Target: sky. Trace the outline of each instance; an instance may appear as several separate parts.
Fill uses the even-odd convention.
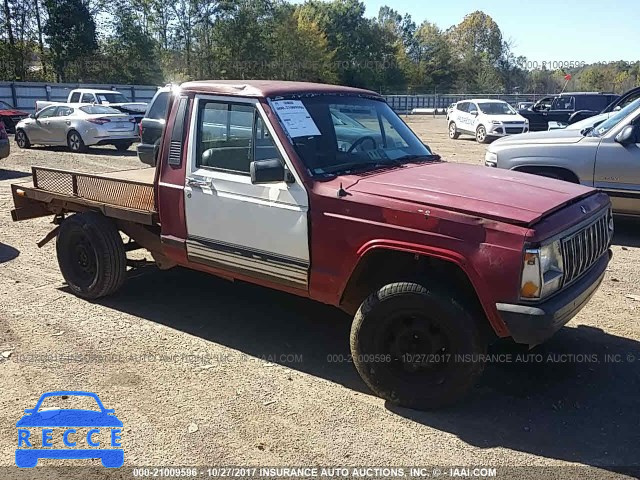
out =
[[[570,61],[591,63],[621,60],[640,61],[640,0],[556,0],[517,0],[493,2],[481,2],[469,0],[362,0],[367,7],[366,16],[376,17],[380,6],[388,5],[402,14],[409,13],[417,26],[425,20],[445,29],[462,21],[465,15],[479,9],[492,17],[501,29],[504,39],[512,42],[512,48],[516,56],[523,55],[531,62],[563,62]]]

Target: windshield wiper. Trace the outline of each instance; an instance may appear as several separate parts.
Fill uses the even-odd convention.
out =
[[[348,172],[356,170],[372,168],[376,168],[401,165],[402,163],[397,160],[391,159],[375,159],[377,160],[366,162],[349,162],[332,166],[325,168],[321,168],[322,172],[315,172],[321,174],[334,174],[342,172]]]
[[[413,154],[397,158],[396,160],[403,163],[407,162],[420,161],[437,161],[441,160],[441,156],[436,154],[431,154],[423,155]]]

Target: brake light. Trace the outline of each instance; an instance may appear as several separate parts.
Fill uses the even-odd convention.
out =
[[[102,125],[110,122],[110,120],[105,118],[100,118],[96,119],[88,119],[89,122],[99,125]]]
[[[0,139],[2,139],[3,140],[8,138],[5,128],[5,127],[4,123],[0,121]]]

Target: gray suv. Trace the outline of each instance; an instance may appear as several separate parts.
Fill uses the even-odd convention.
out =
[[[488,146],[485,158],[485,166],[521,171],[581,184],[600,189],[610,195],[615,213],[625,215],[640,216],[640,99],[636,99],[596,127],[582,130],[558,130],[528,133],[501,138]]]

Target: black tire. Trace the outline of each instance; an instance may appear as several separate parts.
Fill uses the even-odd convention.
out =
[[[487,341],[480,324],[480,316],[464,307],[454,299],[452,292],[433,289],[414,283],[403,282],[388,284],[367,298],[356,313],[352,326],[350,340],[352,357],[357,370],[367,385],[379,396],[399,406],[417,409],[432,409],[455,403],[465,396],[481,375],[484,368],[484,362],[480,361],[478,356],[487,352]],[[463,360],[459,355],[468,355]]]
[[[483,125],[479,125],[476,130],[476,133],[475,137],[477,142],[483,144],[489,143],[489,138],[487,135],[486,129]]]
[[[132,143],[133,142],[119,142],[115,144],[114,143],[115,148],[119,151],[122,152],[126,151],[131,147]]]
[[[111,294],[120,288],[126,277],[126,256],[122,239],[115,225],[111,220],[96,212],[88,212],[73,215],[64,220],[57,235],[56,248],[58,261],[61,272],[70,289],[77,295],[83,298],[94,299]]]
[[[448,128],[449,139],[458,139],[460,135],[460,133],[457,129],[455,122],[450,122]]]
[[[87,151],[87,148],[80,134],[76,130],[72,130],[68,133],[67,140],[68,147],[71,152],[78,153],[83,153]]]
[[[16,131],[15,138],[16,143],[20,149],[27,149],[31,147],[31,144],[26,133],[23,129],[19,129]]]

